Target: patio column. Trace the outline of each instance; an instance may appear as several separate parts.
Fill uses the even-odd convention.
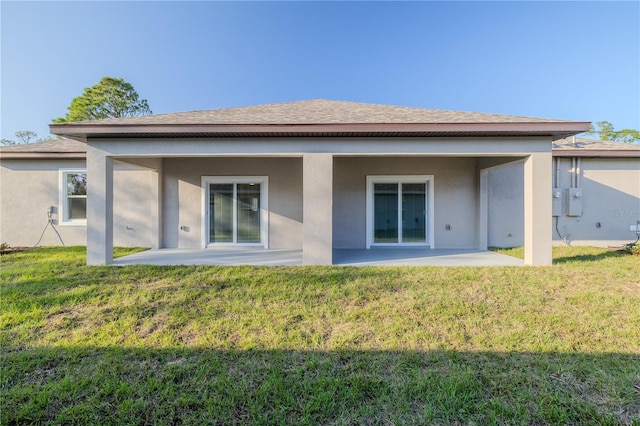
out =
[[[157,166],[155,169],[151,169],[151,178],[150,187],[152,195],[152,200],[156,200],[151,209],[151,228],[152,234],[151,245],[151,249],[158,249],[162,247],[163,233],[162,216],[163,194],[162,182],[163,180],[163,160],[159,158]]]
[[[488,169],[481,169],[479,172],[479,191],[478,214],[478,249],[483,250],[488,250]]]
[[[332,265],[332,252],[333,186],[333,155],[323,153],[303,154],[303,265]]]
[[[113,263],[113,161],[111,157],[106,156],[104,152],[87,144],[87,247],[87,265],[107,265]]]
[[[533,153],[525,160],[524,167],[524,231],[525,265],[540,266],[552,264],[552,158],[551,151],[543,153]]]

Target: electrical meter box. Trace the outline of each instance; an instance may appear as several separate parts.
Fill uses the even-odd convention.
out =
[[[560,216],[562,211],[561,190],[557,188],[553,188],[552,191],[552,216]]]
[[[569,188],[567,192],[568,195],[567,200],[567,215],[577,217],[582,216],[583,211],[582,202],[583,197],[583,193],[581,188]]]

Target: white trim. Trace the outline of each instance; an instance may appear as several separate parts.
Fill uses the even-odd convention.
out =
[[[84,219],[72,219],[68,218],[67,203],[68,198],[66,176],[69,174],[83,174],[87,175],[87,170],[79,168],[63,168],[59,170],[59,182],[58,215],[58,225],[63,226],[87,226],[86,216]],[[84,195],[85,199],[87,199],[89,195]]]
[[[203,248],[226,246],[256,246],[268,248],[269,223],[268,219],[269,215],[268,198],[268,176],[201,176],[201,191],[202,213],[201,220],[202,238],[201,242]],[[209,195],[208,186],[212,183],[219,183],[234,184],[234,195],[235,193],[235,184],[241,183],[258,183],[261,185],[260,196],[260,221],[261,239],[260,243],[237,243],[235,232],[237,228],[237,207],[235,201],[233,204],[233,214],[234,242],[230,243],[209,243]]]
[[[435,248],[434,237],[435,232],[434,219],[434,175],[366,175],[366,248],[377,247],[426,247]],[[373,189],[375,183],[394,183],[398,184],[409,183],[425,183],[427,195],[425,200],[426,204],[426,230],[427,234],[425,243],[374,243],[373,240],[374,228],[373,230],[374,216]],[[401,215],[398,215],[399,224],[398,229],[398,233],[399,241],[402,241],[402,236]],[[398,197],[398,212],[401,212],[401,197]]]

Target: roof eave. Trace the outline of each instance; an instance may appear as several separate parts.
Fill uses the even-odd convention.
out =
[[[506,136],[513,135],[521,135],[564,137],[581,133],[589,129],[590,122],[529,122],[509,123],[499,122],[497,123],[409,123],[397,124],[393,123],[313,124],[145,124],[108,124],[74,123],[50,124],[50,133],[84,142],[89,138],[114,138],[125,135],[129,137],[149,137],[149,135],[160,135],[164,137],[187,133],[191,135],[205,137],[229,137],[234,135],[264,137],[296,137],[321,134],[331,136],[347,135],[351,137],[376,135],[411,134],[423,137],[431,134],[439,136],[449,134],[458,136],[463,135],[476,136],[501,134]]]
[[[555,157],[589,157],[594,158],[598,157],[607,158],[640,158],[640,150],[580,150],[552,149],[552,155]],[[86,160],[86,151],[84,152],[8,152],[0,153],[0,159],[5,160],[24,159],[50,160],[57,159],[78,160]]]
[[[552,149],[553,156],[558,157],[633,157],[640,157],[640,150],[624,150],[618,149],[614,150],[598,149],[560,149]]]
[[[4,160],[17,159],[86,159],[86,151],[70,152],[22,152],[16,151],[14,152],[0,152],[0,159]]]

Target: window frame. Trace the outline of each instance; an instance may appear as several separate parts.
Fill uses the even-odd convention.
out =
[[[202,208],[202,219],[201,223],[202,235],[202,247],[206,248],[226,246],[248,246],[268,248],[269,223],[268,192],[268,176],[201,176]],[[213,243],[209,241],[210,224],[209,215],[210,194],[209,187],[210,184],[234,184],[233,210],[234,230],[233,242],[223,242]],[[249,183],[258,183],[261,185],[260,198],[260,238],[262,240],[258,243],[240,243],[236,242],[237,232],[237,214],[236,210],[237,204],[237,184],[246,184]]]
[[[59,225],[68,226],[86,226],[87,223],[86,214],[84,219],[73,219],[69,217],[68,202],[69,198],[82,198],[87,199],[87,193],[83,196],[71,196],[67,194],[67,176],[70,174],[82,174],[87,175],[87,170],[80,168],[66,168],[62,169],[59,169],[59,200],[58,223]]]

